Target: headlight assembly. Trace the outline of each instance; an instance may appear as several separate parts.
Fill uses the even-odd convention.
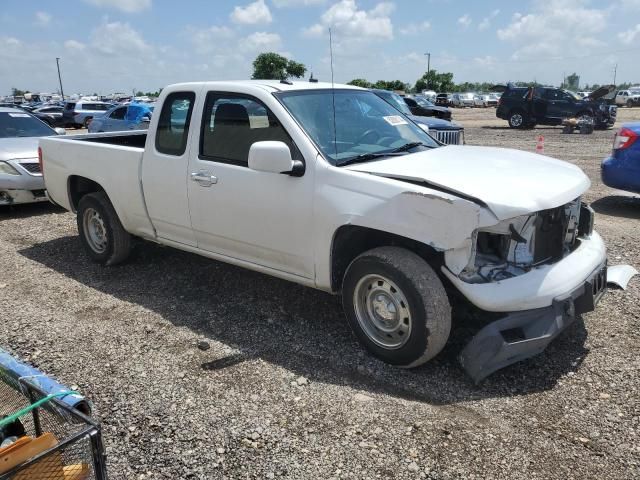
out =
[[[16,175],[20,175],[20,173],[11,165],[5,161],[0,161],[0,174]]]

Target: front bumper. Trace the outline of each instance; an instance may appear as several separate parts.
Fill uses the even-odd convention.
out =
[[[1,189],[0,189],[0,206],[5,205],[10,205],[39,202],[48,201],[48,198],[44,189],[32,190]]]
[[[510,313],[505,317],[490,324],[480,330],[462,351],[459,358],[464,369],[476,383],[498,370],[512,364],[539,354],[565,329],[581,314],[594,310],[595,306],[605,292],[607,283],[606,259],[579,286],[568,293],[556,297],[548,307]]]
[[[514,312],[549,307],[555,299],[571,292],[580,287],[585,280],[606,261],[606,248],[602,239],[594,230],[588,238],[579,238],[580,245],[567,256],[553,264],[539,266],[522,275],[505,280],[488,283],[468,283],[461,280],[445,267],[441,268],[445,275],[460,292],[473,304],[483,310],[493,312]]]

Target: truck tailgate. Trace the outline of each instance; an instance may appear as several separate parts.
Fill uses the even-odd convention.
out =
[[[124,227],[129,233],[149,238],[155,237],[154,230],[147,214],[140,176],[140,171],[144,148],[100,142],[101,134],[96,135],[81,135],[65,137],[44,137],[39,141],[42,152],[45,186],[51,199],[56,203],[71,211],[75,210],[69,194],[70,179],[74,176],[83,177],[99,184],[109,197]],[[105,140],[114,136],[103,135]]]

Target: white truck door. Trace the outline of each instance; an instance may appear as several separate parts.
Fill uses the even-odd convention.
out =
[[[242,94],[209,92],[202,110],[199,142],[192,141],[193,146],[190,156],[188,189],[192,224],[196,233],[198,248],[306,278],[314,278],[312,235],[313,169],[308,165],[303,177],[255,171],[248,168],[248,151],[254,142],[270,140],[286,142],[294,159],[304,160],[289,135],[273,113],[257,98]]]
[[[142,182],[148,213],[159,238],[166,239],[190,246],[196,246],[196,239],[191,225],[187,187],[187,179],[189,156],[189,132],[196,95],[194,91],[177,91],[168,94],[163,103],[155,129],[149,131],[142,164]]]

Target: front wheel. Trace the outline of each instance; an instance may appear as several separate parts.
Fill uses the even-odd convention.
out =
[[[388,363],[409,368],[423,364],[437,355],[445,345],[451,329],[451,309],[444,287],[434,271],[421,257],[405,249],[394,247],[381,247],[366,252],[356,258],[350,265],[344,277],[342,297],[345,313],[350,326],[358,339],[368,351],[378,358]]]
[[[94,192],[81,197],[77,211],[77,225],[81,241],[86,252],[94,262],[104,265],[113,265],[123,262],[129,256],[131,248],[131,236],[123,227],[110,201],[104,192]]]

